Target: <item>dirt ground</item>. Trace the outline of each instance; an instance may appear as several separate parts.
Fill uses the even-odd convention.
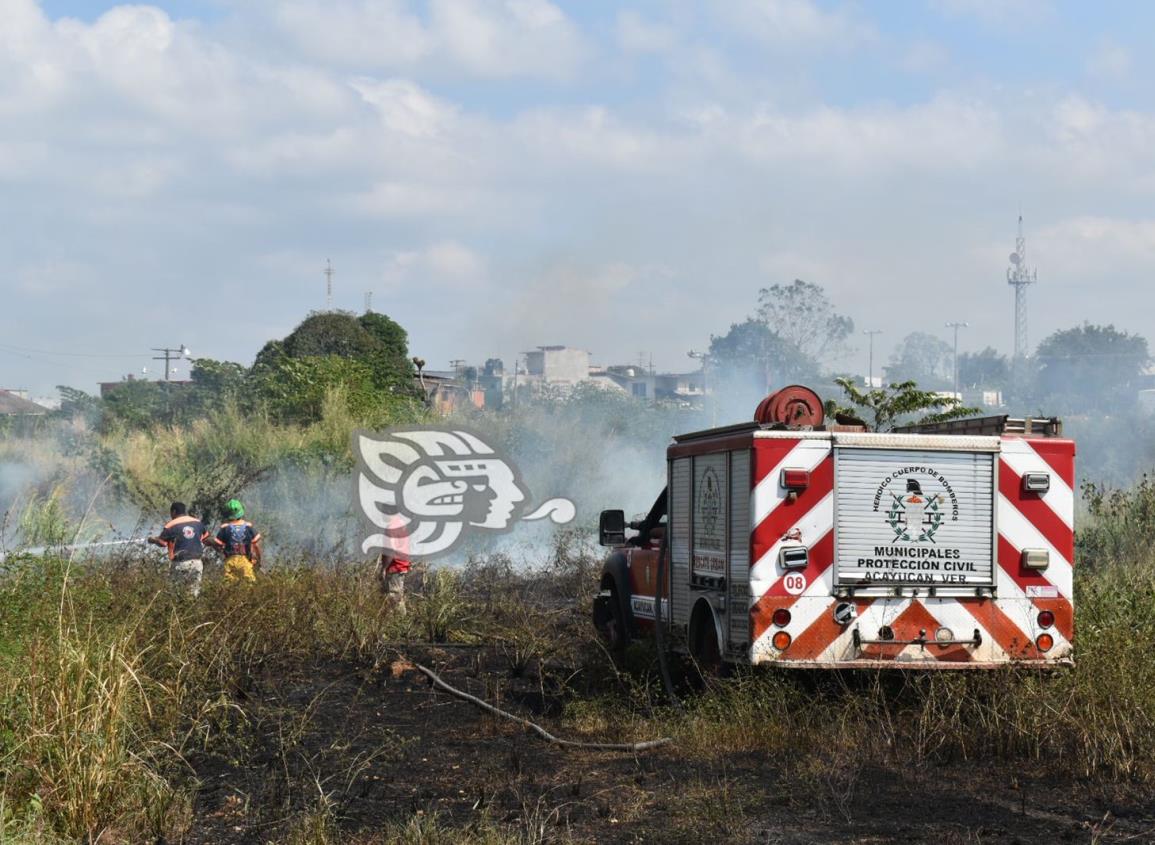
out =
[[[229,727],[245,738],[233,754],[190,757],[199,785],[186,843],[261,843],[286,841],[303,813],[324,814],[338,832],[338,841],[380,843],[389,825],[425,815],[445,829],[465,831],[481,823],[523,831],[524,841],[614,843],[855,843],[1022,843],[1155,842],[1155,796],[1071,779],[1057,759],[1010,771],[959,763],[902,771],[862,768],[849,772],[837,765],[799,781],[784,762],[748,754],[705,761],[686,758],[674,745],[640,754],[566,750],[550,745],[522,728],[432,688],[424,676],[397,661],[372,668],[333,664],[307,671],[273,673],[256,688],[236,692],[247,717]],[[435,669],[449,683],[556,729],[556,707],[528,682],[511,685],[478,649],[409,648],[409,656]]]

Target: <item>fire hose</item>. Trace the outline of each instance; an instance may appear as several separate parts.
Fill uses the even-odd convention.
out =
[[[122,540],[104,541],[79,544],[48,545],[22,549],[15,549],[11,551],[0,551],[0,563],[4,562],[8,557],[16,555],[39,556],[52,552],[67,553],[95,548],[134,545],[145,545],[147,541],[139,538]]]

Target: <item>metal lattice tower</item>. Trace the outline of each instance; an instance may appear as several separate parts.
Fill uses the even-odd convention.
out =
[[[332,299],[333,279],[334,271],[331,264],[331,261],[327,259],[326,267],[324,273],[326,280],[326,310],[332,310]]]
[[[1007,269],[1007,281],[1015,290],[1015,305],[1014,360],[1021,360],[1029,356],[1028,335],[1027,287],[1037,281],[1037,271],[1028,269],[1026,265],[1026,242],[1023,232],[1022,217],[1020,213],[1018,220],[1018,227],[1015,250],[1009,257],[1012,266]]]

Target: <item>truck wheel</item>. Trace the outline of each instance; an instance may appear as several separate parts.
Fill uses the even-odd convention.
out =
[[[595,598],[594,607],[594,624],[610,652],[618,653],[624,650],[629,640],[629,636],[619,596],[615,586],[604,590]]]
[[[694,611],[689,634],[689,650],[696,667],[697,673],[702,680],[722,676],[724,665],[721,653],[721,646],[718,639],[713,614],[705,604],[699,604]]]

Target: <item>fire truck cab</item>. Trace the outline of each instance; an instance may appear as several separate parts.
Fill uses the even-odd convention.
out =
[[[706,668],[726,662],[813,668],[893,667],[955,669],[1022,663],[1039,666],[1070,664],[1073,638],[1074,448],[1057,419],[990,417],[873,433],[861,426],[825,425],[819,398],[806,388],[792,387],[766,398],[752,422],[676,436],[667,451],[667,485],[644,518],[627,525],[620,510],[601,513],[600,542],[613,547],[603,568],[593,621],[613,648],[661,623],[672,642]]]

